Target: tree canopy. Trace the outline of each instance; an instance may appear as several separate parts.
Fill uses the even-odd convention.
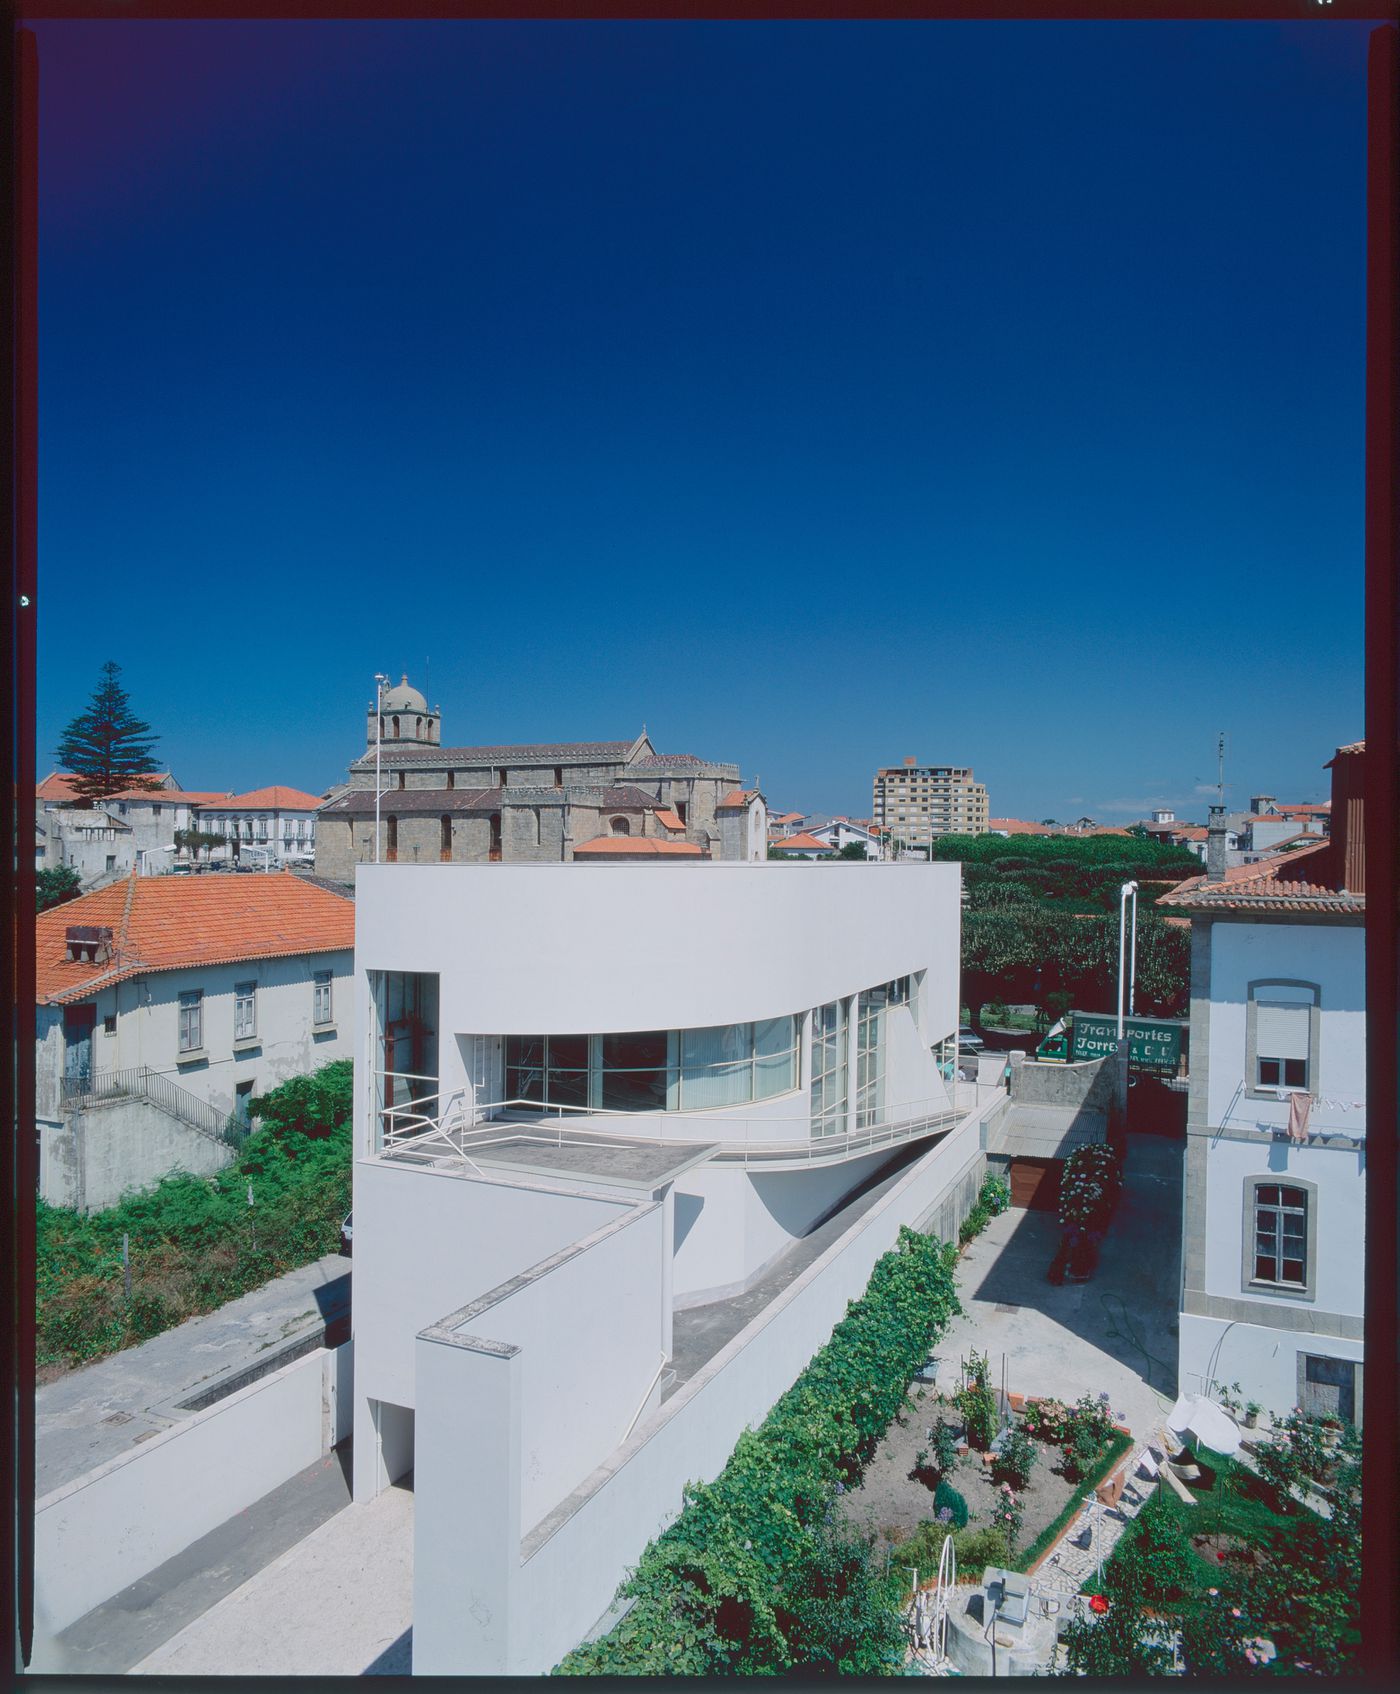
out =
[[[60,865],[39,871],[36,876],[36,912],[42,912],[73,899],[81,893],[81,884],[78,872],[71,865]]]
[[[65,729],[55,753],[61,767],[76,777],[74,796],[85,805],[99,802],[125,789],[157,787],[152,771],[157,735],[132,712],[126,690],[119,683],[121,667],[111,660],[105,663],[87,710],[73,719]]]

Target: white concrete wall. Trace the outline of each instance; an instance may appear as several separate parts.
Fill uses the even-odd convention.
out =
[[[1238,1380],[1245,1396],[1257,1400],[1270,1413],[1283,1417],[1298,1401],[1298,1360],[1300,1354],[1355,1361],[1363,1360],[1363,1343],[1326,1334],[1310,1334],[1184,1313],[1180,1315],[1179,1348],[1179,1386],[1181,1393],[1207,1393],[1211,1382],[1227,1388]]]
[[[1323,1097],[1310,1118],[1313,1129],[1351,1135],[1365,1134],[1365,970],[1363,929],[1354,926],[1222,923],[1211,924],[1211,948],[1208,1122],[1213,1126],[1287,1125],[1287,1102],[1243,1098],[1248,983],[1270,977],[1319,983],[1321,1011],[1319,1075],[1312,1080],[1312,1093]],[[1347,1110],[1333,1102],[1356,1102]]]
[[[883,865],[856,875],[849,866],[721,863],[686,866],[637,864],[588,866],[586,879],[571,865],[358,865],[356,971],[362,1030],[370,1027],[367,973],[373,969],[439,973],[443,1092],[465,1085],[465,1064],[453,1034],[573,1033],[703,1027],[795,1013],[905,974],[927,969],[925,1021],[945,1033],[956,1026],[960,935],[960,870],[955,864]]]
[[[180,1171],[209,1176],[233,1161],[233,1147],[185,1124],[142,1098],[96,1102],[56,1123],[40,1122],[40,1195],[50,1204],[90,1212],[113,1206],[128,1190],[149,1188],[169,1172]]]
[[[1359,1316],[1363,1313],[1365,1241],[1365,1195],[1364,1150],[1277,1142],[1261,1136],[1258,1143],[1221,1139],[1208,1144],[1207,1173],[1205,1293],[1247,1299],[1282,1307]],[[1316,1184],[1316,1286],[1313,1300],[1245,1286],[1242,1281],[1242,1237],[1245,1183],[1250,1177],[1270,1177],[1282,1182],[1298,1180]]]
[[[652,1398],[668,1348],[670,1314],[664,1307],[666,1242],[663,1204],[652,1201],[631,1210],[486,1298],[491,1304],[468,1315],[458,1328],[473,1337],[506,1342],[520,1349],[520,1396],[521,1524],[526,1531],[539,1521],[618,1446],[646,1401]]]
[[[151,1571],[321,1457],[348,1432],[350,1342],[335,1350],[317,1349],[38,1500],[35,1521],[35,1614],[47,1630],[55,1633]]]
[[[907,1170],[895,1187],[676,1394],[662,1406],[520,1545],[515,1539],[521,1520],[519,1376],[524,1355],[497,1341],[499,1355],[469,1354],[421,1337],[415,1562],[414,1674],[538,1674],[548,1671],[604,1613],[625,1570],[677,1513],[686,1481],[713,1478],[724,1465],[742,1428],[758,1424],[826,1339],[851,1299],[862,1293],[875,1262],[895,1241],[901,1223],[917,1224],[934,1214],[949,1186],[979,1150],[981,1124],[976,1115]]]
[[[745,1170],[741,1164],[711,1161],[683,1174],[675,1184],[676,1225],[675,1294],[678,1308],[712,1301],[749,1285],[769,1262],[809,1231],[813,1224],[892,1153],[888,1146],[874,1154],[827,1167],[763,1173]]]
[[[415,1408],[414,1338],[422,1328],[626,1212],[625,1202],[497,1181],[361,1159],[354,1168],[354,1277],[353,1330],[356,1342],[355,1498],[371,1498],[382,1486],[371,1400]]]
[[[225,1113],[233,1111],[237,1084],[251,1082],[256,1095],[293,1076],[307,1073],[331,1060],[352,1056],[355,1000],[351,982],[352,954],[347,950],[274,959],[251,960],[159,972],[117,983],[95,994],[96,1024],[92,1039],[92,1069],[106,1071],[146,1066],[168,1076],[173,1083]],[[178,1051],[179,994],[196,988],[203,991],[203,1057],[183,1061]],[[60,1009],[58,1038],[45,1037],[37,1051],[39,1099],[56,1109],[63,1059]],[[235,984],[256,981],[256,1040],[234,1047]],[[314,1024],[314,972],[331,969],[333,1024],[324,1030]],[[115,1034],[105,1034],[104,1019],[116,1015]]]

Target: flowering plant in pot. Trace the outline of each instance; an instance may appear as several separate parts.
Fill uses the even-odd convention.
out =
[[[1121,1189],[1121,1159],[1116,1150],[1105,1144],[1088,1144],[1074,1149],[1065,1161],[1061,1172],[1059,1218],[1062,1228],[1101,1232],[1106,1226]]]

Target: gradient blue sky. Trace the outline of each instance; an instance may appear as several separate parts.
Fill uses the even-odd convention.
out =
[[[737,760],[781,808],[868,813],[872,770],[904,756],[974,765],[997,815],[1126,818],[1162,801],[1202,816],[1224,728],[1231,804],[1260,789],[1299,800],[1326,796],[1325,759],[1362,731],[1365,24],[47,24],[41,25],[41,450],[39,770],[110,656],[186,788],[329,787],[359,750],[375,670],[424,678],[451,743],[628,738],[645,722],[659,748]]]

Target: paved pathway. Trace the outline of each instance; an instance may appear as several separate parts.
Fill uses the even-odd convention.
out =
[[[413,1497],[411,1475],[367,1503],[348,1505],[132,1668],[135,1675],[252,1677],[408,1675],[411,1670]]]
[[[62,1485],[111,1460],[183,1416],[173,1405],[189,1390],[219,1373],[256,1362],[260,1354],[286,1339],[314,1333],[350,1310],[350,1264],[347,1258],[331,1254],[145,1343],[71,1372],[38,1390],[36,1398],[36,1498],[40,1499]]]
[[[121,1675],[158,1648],[347,1506],[350,1499],[350,1447],[348,1443],[324,1457],[73,1623],[52,1640],[36,1629],[34,1670],[64,1674]]]
[[[927,1143],[918,1142],[902,1149],[877,1169],[835,1215],[789,1247],[746,1293],[678,1311],[673,1316],[672,1361],[675,1377],[662,1394],[663,1403],[768,1306],[789,1285],[903,1176],[910,1162],[928,1150]]]
[[[937,1346],[939,1389],[957,1390],[960,1360],[973,1349],[989,1354],[991,1379],[999,1388],[1005,1354],[1007,1389],[1026,1395],[1052,1395],[1073,1402],[1083,1393],[1109,1392],[1113,1410],[1142,1442],[1175,1402],[1180,1246],[1181,1141],[1134,1134],[1129,1139],[1122,1197],[1091,1281],[1053,1286],[1045,1277],[1060,1238],[1055,1213],[1009,1209],[975,1239],[961,1261],[958,1280],[964,1311]]]

